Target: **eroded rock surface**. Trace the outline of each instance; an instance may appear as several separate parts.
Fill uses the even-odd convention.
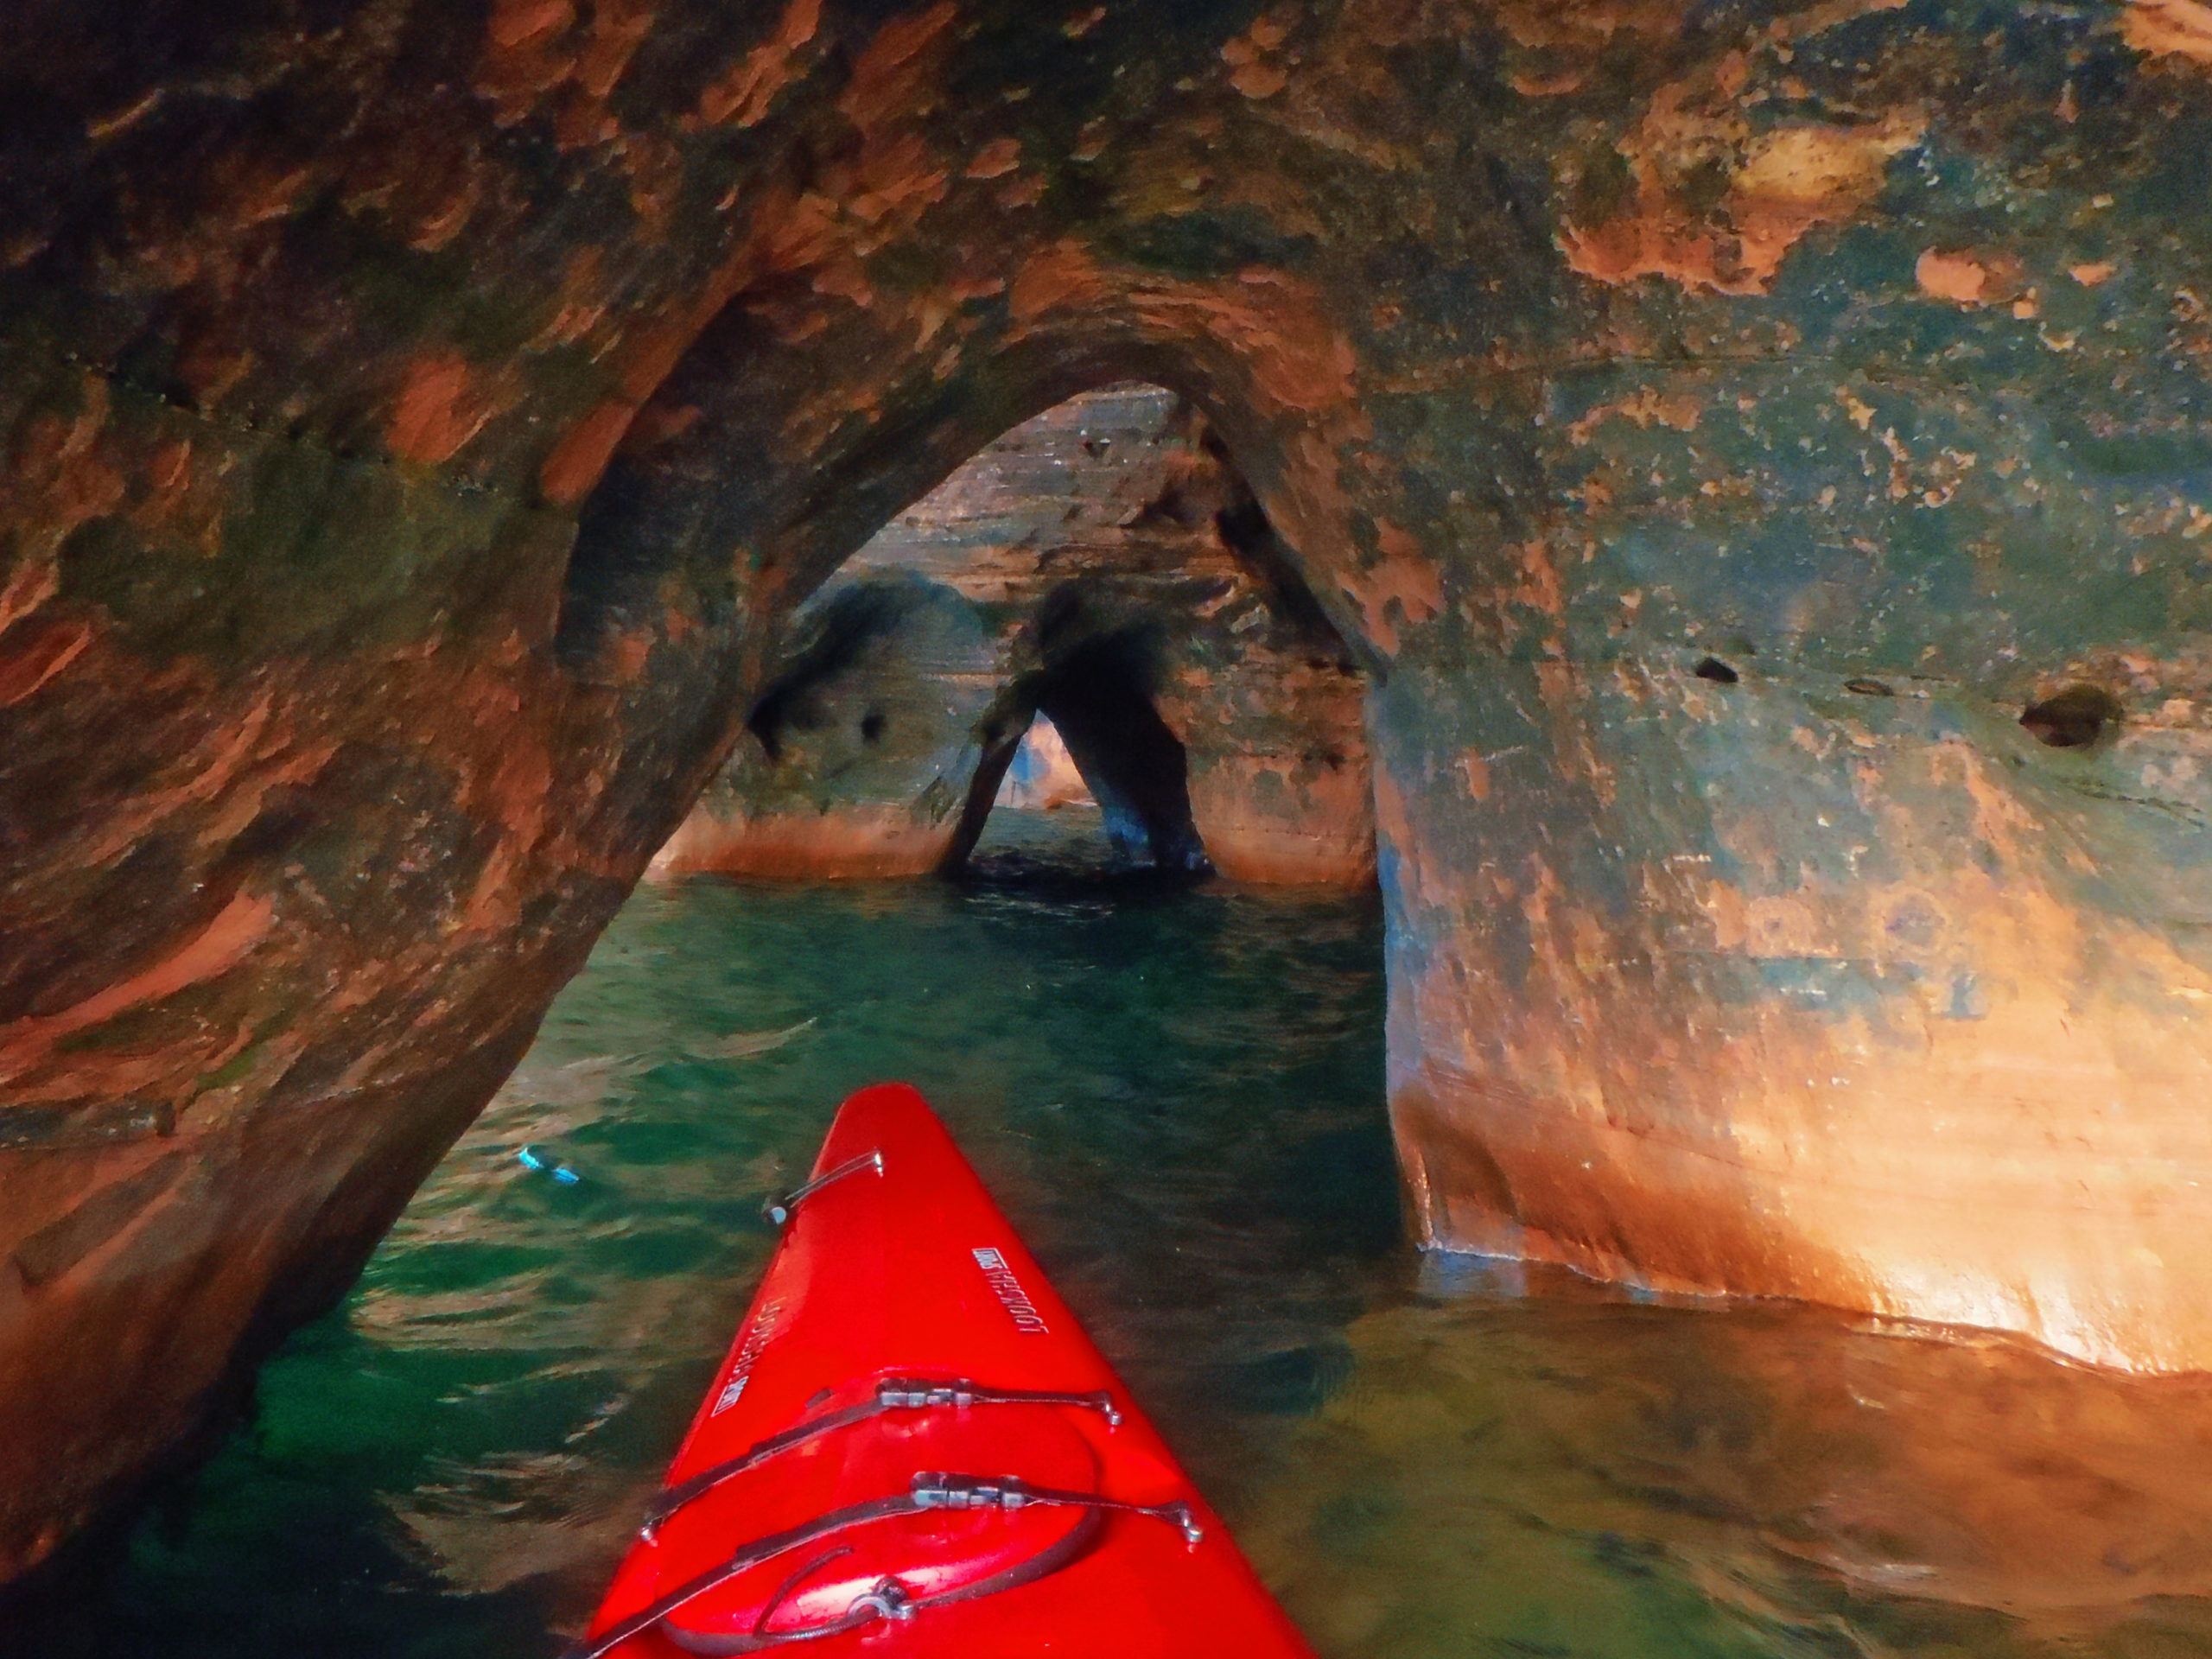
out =
[[[1239,479],[1206,444],[1204,422],[1173,392],[1135,385],[1082,395],[1035,417],[988,448],[869,541],[791,620],[790,639],[733,758],[656,861],[657,869],[834,877],[912,874],[957,866],[973,845],[1016,747],[1040,708],[1060,726],[1114,833],[1144,856],[1179,869],[1209,861],[1246,880],[1357,887],[1375,878],[1372,797],[1362,722],[1364,682]]]
[[[2210,585],[2212,69],[2188,0],[2026,10],[1963,0],[1745,9],[1649,0],[1361,0],[1274,5],[499,1],[16,5],[0,22],[0,1573],[35,1563],[184,1439],[271,1339],[330,1298],[527,1043],[547,1000],[739,742],[806,601],[879,527],[997,435],[1077,391],[1141,378],[1192,400],[1370,684],[1368,728],[1392,954],[1391,1093],[1407,1168],[1433,1242],[1551,1256],[1606,1274],[1999,1325],[2116,1366],[2212,1368]]]

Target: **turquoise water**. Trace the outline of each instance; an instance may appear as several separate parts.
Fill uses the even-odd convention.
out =
[[[903,1076],[928,1092],[1051,1274],[1327,1658],[2113,1654],[2152,1659],[2212,1651],[2212,1396],[2201,1383],[2142,1383],[2066,1367],[2002,1341],[1946,1341],[1808,1309],[1667,1306],[1497,1264],[1421,1257],[1407,1243],[1383,1115],[1379,906],[1109,879],[1064,826],[1000,813],[974,880],[798,889],[703,880],[639,893],[556,1005],[525,1065],[421,1192],[342,1309],[299,1334],[264,1373],[256,1420],[133,1537],[127,1567],[70,1645],[97,1656],[549,1656],[587,1615],[728,1338],[772,1242],[760,1202],[806,1167],[838,1099],[864,1082]]]

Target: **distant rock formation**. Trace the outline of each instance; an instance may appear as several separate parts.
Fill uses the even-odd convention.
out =
[[[873,537],[792,619],[786,645],[732,759],[654,861],[658,874],[711,870],[771,877],[883,877],[950,868],[966,858],[1033,718],[1066,722],[1052,729],[1077,788],[1101,801],[1110,836],[1131,856],[1180,869],[1212,865],[1244,881],[1359,887],[1375,880],[1372,793],[1362,720],[1364,679],[1195,410],[1163,389],[1135,385],[1075,397],[997,440]]]

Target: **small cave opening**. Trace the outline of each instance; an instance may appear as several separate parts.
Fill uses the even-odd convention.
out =
[[[1120,856],[1173,874],[1203,874],[1211,868],[1193,816],[1189,791],[1186,750],[1158,712],[1144,687],[1146,671],[1141,643],[1124,638],[1091,642],[1058,665],[1039,689],[1039,710],[1060,733],[1075,763],[1098,802],[1108,839]]]
[[[1097,808],[1098,804],[1052,721],[1040,712],[1022,734],[1012,760],[993,798],[993,807],[1047,812],[1072,808]]]
[[[2020,717],[2020,725],[2040,743],[2052,748],[2081,749],[2094,747],[2120,725],[2125,712],[2117,697],[2103,688],[2088,683],[2075,683],[2044,698],[2029,703]]]
[[[947,870],[1019,868],[1045,863],[1077,868],[1200,876],[1212,869],[1192,810],[1186,750],[1155,707],[1147,685],[1154,669],[1143,639],[1123,636],[1087,640],[1018,689],[1026,715],[998,723],[1001,765],[979,767]]]

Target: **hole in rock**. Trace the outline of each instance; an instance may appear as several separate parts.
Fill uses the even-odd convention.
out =
[[[2076,682],[2050,697],[2031,703],[2021,715],[2020,724],[2041,743],[2057,749],[2093,747],[2121,721],[2124,711],[2117,698],[2100,686]]]
[[[1737,684],[1740,677],[1733,667],[1716,657],[1707,656],[1701,659],[1695,666],[1693,671],[1697,677],[1720,684]]]
[[[779,876],[886,876],[958,872],[1005,852],[993,822],[1039,857],[1056,846],[1070,866],[1103,874],[1138,870],[1353,888],[1373,880],[1374,830],[1363,719],[1365,677],[1220,437],[1193,404],[1160,386],[1127,382],[1071,398],[1013,428],[888,520],[812,590],[784,597],[767,672],[744,723],[748,734],[660,857],[660,868]],[[1048,823],[1007,779],[1025,741],[1077,779],[1088,804],[1066,804]]]
[[[1053,811],[1072,807],[1096,808],[1097,803],[1058,730],[1048,716],[1039,712],[1023,735],[993,802],[994,808],[1008,807],[1018,810]]]
[[[1033,684],[1038,742],[1057,741],[1084,794],[1094,807],[1114,864],[1122,868],[1147,867],[1173,874],[1203,874],[1210,866],[1192,812],[1187,752],[1154,707],[1147,688],[1158,671],[1147,640],[1135,635],[1090,639],[1058,657]],[[994,791],[993,805],[1007,804],[1003,783]]]
[[[967,857],[968,868],[1003,874],[1040,866],[1101,869],[1112,867],[1120,856],[1109,836],[1105,817],[1098,799],[1052,719],[1039,711],[1014,742],[1013,755],[988,805],[988,813]]]

